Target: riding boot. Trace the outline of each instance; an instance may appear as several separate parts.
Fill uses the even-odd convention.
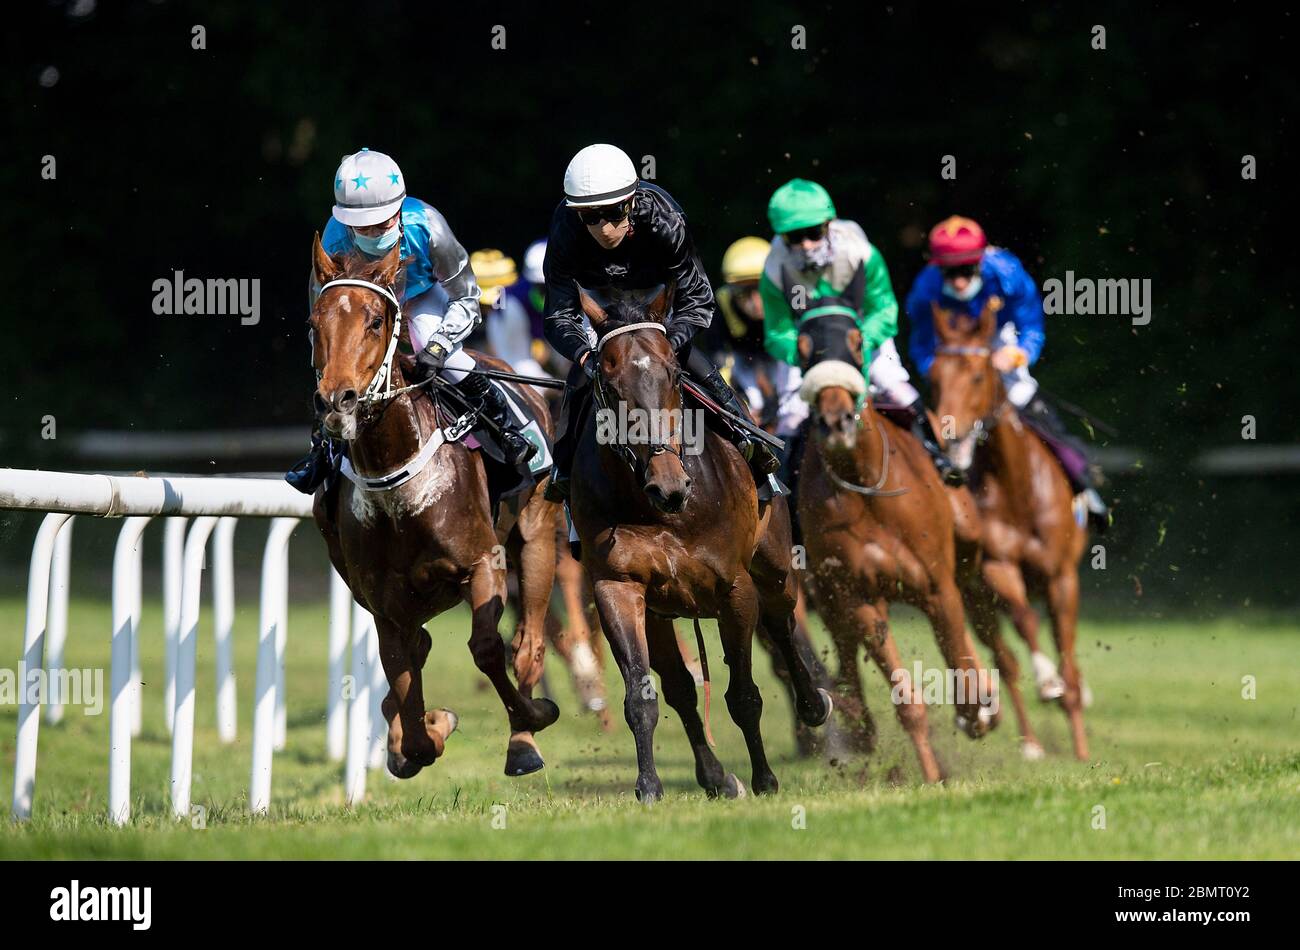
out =
[[[1072,489],[1084,499],[1089,522],[1100,535],[1110,526],[1111,517],[1109,508],[1101,497],[1099,491],[1101,484],[1098,471],[1092,464],[1084,466],[1076,477],[1069,472]],[[1041,429],[1058,440],[1067,444],[1086,459],[1088,454],[1086,446],[1080,439],[1068,431],[1054,408],[1040,395],[1035,395],[1022,412],[1030,424]]]
[[[470,372],[455,386],[473,402],[478,404],[493,429],[508,464],[517,467],[528,462],[538,450],[522,433],[507,404],[504,393],[483,374]]]
[[[556,436],[553,451],[553,463],[548,484],[544,493],[546,500],[554,502],[568,502],[570,495],[570,475],[577,448],[585,422],[586,410],[590,402],[591,390],[589,382],[579,366],[575,364],[562,399],[556,423]]]
[[[311,444],[308,454],[292,466],[283,477],[296,490],[305,494],[311,494],[331,475],[335,468],[333,458],[337,453],[331,453],[331,440],[325,437],[319,426],[315,425],[311,434]]]
[[[931,424],[923,402],[919,398],[909,408],[912,414],[911,431],[930,455],[943,483],[953,486],[964,485],[965,477],[961,470],[952,462],[941,446]]]
[[[743,430],[736,426],[729,426],[733,443],[755,472],[756,481],[765,482],[767,476],[778,471],[781,466],[781,460],[765,442],[752,438]],[[718,369],[714,369],[700,380],[709,396],[721,406],[742,419],[748,419],[749,415],[735,392],[722,377]]]

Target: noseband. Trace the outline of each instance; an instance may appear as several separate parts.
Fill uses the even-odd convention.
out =
[[[605,345],[617,336],[645,329],[652,329],[667,335],[666,327],[661,323],[653,321],[643,321],[620,326],[601,337],[596,346],[595,355],[597,361]],[[610,446],[635,474],[639,482],[644,484],[650,460],[642,463],[627,443],[615,440]],[[593,381],[593,398],[599,410],[611,410],[614,402],[611,397],[598,360]],[[649,443],[649,460],[661,454],[671,453],[677,456],[685,469],[684,443],[680,439],[678,447],[675,451],[670,443]],[[679,382],[675,388],[685,411]]]

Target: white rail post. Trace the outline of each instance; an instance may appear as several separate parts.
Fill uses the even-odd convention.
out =
[[[180,624],[180,635],[176,651],[175,706],[170,790],[173,816],[179,819],[189,817],[191,797],[194,719],[195,707],[195,672],[203,562],[207,540],[219,520],[217,516],[202,516],[195,520],[186,538],[184,550]]]
[[[277,569],[282,580],[278,588],[278,598],[275,604],[277,613],[275,645],[276,649],[275,684],[276,689],[274,751],[283,751],[287,746],[287,692],[285,672],[287,641],[288,589],[288,548],[287,543],[282,549]]]
[[[218,735],[221,742],[227,744],[233,743],[237,735],[237,711],[236,682],[233,658],[234,591],[233,582],[233,540],[237,517],[221,517],[214,532],[212,554],[213,612],[215,651],[215,676],[216,716]]]
[[[48,691],[45,707],[46,722],[52,725],[62,722],[64,711],[64,698],[61,694],[63,678],[60,673],[64,666],[64,657],[68,626],[69,597],[70,549],[74,516],[67,520],[56,536],[51,567],[45,665],[48,675],[47,679]]]
[[[384,766],[386,757],[387,724],[382,711],[382,703],[388,691],[388,684],[379,655],[379,644],[377,630],[373,616],[369,615],[369,630],[367,656],[370,667],[370,712],[371,716],[369,757],[368,764],[371,769],[378,769]]]
[[[299,521],[295,518],[277,518],[272,521],[264,551],[260,600],[258,653],[253,722],[252,765],[250,778],[249,805],[252,814],[264,814],[269,808],[270,800],[277,697],[276,669],[279,628],[283,623],[282,601],[287,585],[287,548],[289,537]]]
[[[165,520],[162,578],[165,652],[164,703],[166,728],[169,736],[174,730],[176,655],[180,624],[183,568],[183,550],[187,520],[183,517],[170,517]]]
[[[359,604],[354,604],[352,616],[352,642],[351,659],[352,693],[348,713],[348,736],[345,773],[345,798],[350,807],[364,801],[366,791],[367,761],[369,752],[370,712],[369,700],[370,676],[367,667],[367,639],[370,634],[370,614]]]
[[[343,680],[346,670],[349,640],[352,597],[346,583],[331,564],[330,571],[329,660],[329,686],[326,723],[327,739],[327,753],[330,761],[343,761],[346,747],[346,704],[343,698]]]
[[[33,703],[29,691],[27,679],[29,671],[42,669],[50,580],[51,560],[56,537],[70,515],[53,513],[44,518],[34,541],[29,571],[26,620],[24,634],[24,653],[19,665],[18,675],[20,694],[14,772],[12,815],[17,820],[27,820],[31,814],[34,794],[39,724],[39,701]]]
[[[139,706],[138,651],[139,604],[141,595],[141,537],[151,518],[146,515],[126,518],[119,534],[114,554],[112,600],[110,738],[109,775],[109,820],[116,825],[126,824],[130,817],[131,742]]]
[[[131,598],[129,608],[132,635],[130,648],[131,684],[131,737],[137,737],[141,734],[143,721],[143,684],[140,660],[140,636],[142,611],[143,559],[144,547],[143,543],[136,543],[134,550],[134,560],[132,566],[135,582],[129,593]]]

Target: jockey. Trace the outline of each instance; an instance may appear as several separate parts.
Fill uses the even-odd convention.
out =
[[[715,319],[706,332],[709,351],[732,386],[742,393],[751,409],[763,424],[788,443],[808,414],[807,406],[798,395],[801,377],[799,368],[772,358],[765,348],[764,309],[759,283],[770,247],[768,239],[750,236],[741,238],[728,247],[722,259],[722,285],[715,295],[722,320]]]
[[[546,338],[561,355],[573,363],[561,410],[555,467],[547,494],[554,500],[568,497],[569,473],[580,435],[579,424],[596,370],[595,337],[580,308],[579,289],[611,286],[632,290],[670,284],[675,290],[666,326],[668,340],[683,367],[701,383],[709,396],[734,414],[748,419],[748,414],[713,364],[691,345],[696,332],[710,325],[715,304],[712,290],[694,248],[683,210],[666,191],[651,183],[640,181],[630,157],[613,145],[599,144],[584,148],[571,160],[564,177],[565,198],[554,211],[544,265],[547,293]],[[732,427],[732,440],[753,468],[760,483],[780,466],[779,460],[765,444]]]
[[[548,376],[534,357],[532,350],[533,341],[528,313],[523,301],[509,292],[520,283],[514,260],[497,249],[483,249],[470,254],[470,264],[481,290],[480,306],[483,310],[487,341],[494,355],[508,362],[516,373],[540,377]]]
[[[397,164],[386,154],[365,149],[344,157],[334,176],[335,205],[322,237],[323,248],[331,255],[354,253],[379,260],[400,242],[404,270],[397,290],[422,379],[437,375],[451,383],[482,410],[501,435],[500,443],[510,465],[524,464],[536,450],[519,431],[500,388],[483,375],[469,372],[476,364],[459,346],[480,321],[479,290],[464,249],[457,241],[444,217],[430,205],[406,194],[405,180]],[[319,431],[313,432],[311,452],[287,473],[285,479],[297,490],[310,494],[331,472],[327,441]],[[321,290],[313,282],[309,292],[312,305]]]
[[[1073,446],[1080,456],[1087,458],[1083,443],[1068,432],[1055,411],[1042,396],[1028,369],[1036,363],[1045,344],[1044,317],[1039,289],[1018,258],[1006,249],[989,246],[980,224],[968,218],[953,215],[935,226],[929,234],[929,263],[916,278],[905,305],[911,325],[909,352],[920,373],[927,376],[934,358],[936,343],[932,304],[977,318],[989,298],[997,295],[1004,305],[998,312],[998,331],[991,362],[1002,375],[1008,398],[1028,423]],[[1078,472],[1066,468],[1075,492],[1083,494],[1093,526],[1103,531],[1109,522],[1109,511],[1098,492],[1091,465]]]
[[[898,307],[883,258],[856,222],[838,218],[829,194],[819,183],[795,178],[775,190],[768,207],[768,217],[776,237],[772,240],[760,283],[765,315],[765,342],[769,353],[787,363],[798,364],[798,322],[819,298],[840,297],[855,281],[863,287],[861,300],[853,302],[864,351],[867,382],[887,401],[911,411],[912,431],[930,455],[944,482],[951,485],[961,485],[964,476],[941,449],[918,391],[913,386],[894,345]]]

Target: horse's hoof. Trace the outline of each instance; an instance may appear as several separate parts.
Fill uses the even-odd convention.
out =
[[[1032,741],[1026,741],[1022,743],[1021,749],[1022,757],[1027,761],[1039,761],[1045,758],[1045,752],[1042,746],[1038,742]]]
[[[507,757],[504,772],[508,777],[517,777],[534,773],[544,768],[545,763],[535,744],[528,738],[518,738],[512,737],[508,745]]]
[[[724,780],[721,790],[722,797],[729,799],[741,799],[746,798],[748,793],[742,781],[733,773],[728,773]]]
[[[819,722],[808,724],[814,726],[820,726],[826,723],[833,711],[833,700],[829,692],[825,689],[819,687],[817,690],[823,701],[824,705],[824,712]]]
[[[422,770],[423,766],[408,758],[396,754],[390,751],[387,755],[387,768],[390,774],[399,779],[409,779],[416,775]]]
[[[458,715],[451,710],[442,708],[427,711],[425,716],[426,727],[437,733],[444,742],[457,729],[459,720]]]
[[[651,782],[638,780],[635,789],[637,800],[644,805],[653,805],[663,797],[664,792],[662,784],[657,778]]]
[[[988,732],[988,724],[984,716],[979,714],[972,718],[958,713],[955,718],[957,730],[964,732],[970,739],[980,739]],[[980,712],[981,714],[985,707],[981,707]]]

